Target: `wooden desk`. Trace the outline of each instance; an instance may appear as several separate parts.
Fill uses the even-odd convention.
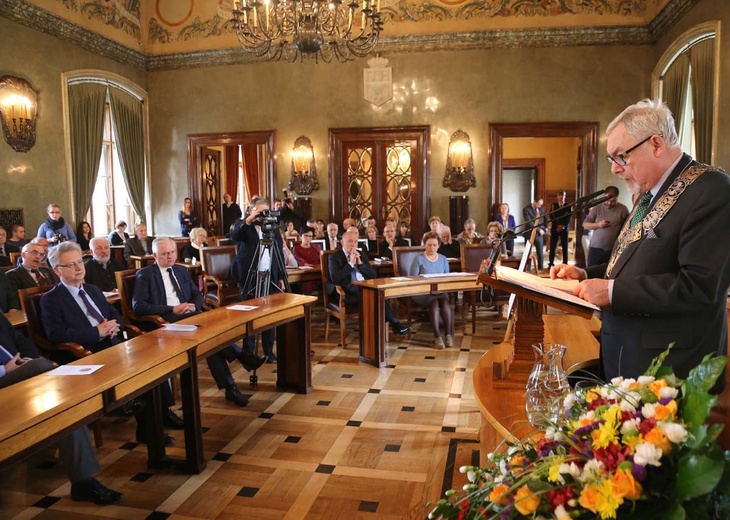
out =
[[[295,283],[323,281],[322,280],[321,268],[304,269],[298,268],[296,269],[286,269],[287,277],[290,284]]]
[[[492,348],[480,358],[474,369],[473,380],[475,397],[482,413],[482,427],[480,431],[481,464],[485,463],[484,456],[493,451],[505,440],[513,440],[526,437],[535,431],[527,419],[525,408],[525,388],[534,360],[514,355],[514,345],[506,342]],[[559,343],[568,346],[564,361],[566,371],[576,363],[599,358],[599,345],[593,333],[598,318],[586,319],[573,315],[542,315],[545,327],[545,342]],[[511,361],[508,373],[499,380],[504,364]]]
[[[148,265],[152,264],[155,260],[153,256],[151,255],[140,256],[134,255],[130,255],[130,259],[134,262],[134,268],[138,270]]]
[[[480,291],[482,286],[476,283],[477,277],[476,273],[457,276],[445,276],[433,278],[426,278],[421,276],[409,277],[405,280],[395,280],[391,278],[381,278],[355,282],[360,288],[360,361],[379,367],[386,366],[385,353],[385,337],[386,333],[385,310],[385,299],[419,295],[438,294],[459,291]]]
[[[3,314],[8,320],[14,328],[24,329],[27,323],[27,320],[25,314],[22,310],[12,310]]]
[[[125,266],[128,264],[124,258],[124,253],[125,245],[118,245],[116,246],[110,246],[111,254],[111,258],[115,260],[121,264],[121,265]]]

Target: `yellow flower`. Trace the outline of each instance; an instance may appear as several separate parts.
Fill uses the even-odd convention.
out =
[[[524,485],[516,492],[514,506],[521,514],[526,516],[531,515],[535,512],[540,502],[540,498],[529,489],[527,485]]]
[[[618,434],[617,428],[621,414],[620,408],[616,407],[612,407],[603,414],[605,422],[599,426],[599,428],[591,433],[593,441],[592,448],[605,448],[612,444],[616,443]]]
[[[632,473],[624,469],[618,469],[612,479],[615,494],[622,497],[634,500],[640,498],[642,491],[642,487],[634,478]]]
[[[489,495],[489,501],[499,506],[505,506],[508,502],[508,498],[507,494],[509,490],[509,486],[502,484],[497,484],[491,491]]]
[[[623,497],[614,494],[614,486],[612,480],[606,480],[599,485],[590,485],[582,490],[579,500],[581,506],[599,515],[601,519],[616,518],[616,511],[623,502]]]
[[[625,435],[623,438],[623,444],[629,448],[632,455],[635,450],[636,445],[643,441],[639,435]]]
[[[659,427],[655,427],[644,435],[644,441],[652,444],[656,447],[662,450],[663,455],[670,453],[672,446],[670,441]]]
[[[659,421],[667,421],[670,417],[676,416],[677,410],[677,404],[675,400],[671,400],[667,405],[658,404],[655,408],[655,413],[654,417]]]
[[[667,386],[667,382],[663,379],[659,379],[652,382],[648,384],[648,387],[657,398],[661,397],[660,395],[661,389]]]
[[[552,464],[549,469],[548,474],[548,481],[553,482],[560,482],[560,475],[559,470],[564,460],[563,457],[555,457]]]
[[[586,402],[591,403],[596,399],[600,398],[601,396],[600,390],[597,388],[590,388],[586,393]]]

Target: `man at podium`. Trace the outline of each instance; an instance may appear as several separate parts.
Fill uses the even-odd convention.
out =
[[[621,177],[631,192],[641,195],[623,227],[608,262],[585,270],[563,264],[552,268],[550,277],[582,280],[573,293],[602,308],[601,362],[606,380],[618,376],[635,377],[644,373],[651,361],[671,343],[675,343],[667,361],[682,379],[707,354],[724,354],[727,350],[727,292],[730,282],[730,179],[721,169],[696,162],[681,150],[671,113],[664,103],[647,99],[625,109],[607,128],[607,151],[612,173]]]

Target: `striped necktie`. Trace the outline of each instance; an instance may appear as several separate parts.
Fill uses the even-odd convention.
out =
[[[644,218],[648,211],[649,206],[652,198],[652,195],[650,191],[646,191],[641,197],[637,205],[634,213],[631,220],[631,227],[635,226],[638,223]]]

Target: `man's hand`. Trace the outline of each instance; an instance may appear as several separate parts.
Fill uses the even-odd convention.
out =
[[[14,357],[5,364],[6,374],[13,371],[26,362],[20,358],[20,354],[16,353]]]
[[[360,254],[357,250],[353,250],[349,255],[349,263],[351,264],[355,264],[360,265],[363,263],[362,262],[360,258]]]
[[[553,266],[550,271],[550,278],[552,279],[583,280],[587,278],[586,272],[584,270],[572,265],[564,264],[558,264],[560,265]]]
[[[610,222],[606,220],[603,220],[599,222],[598,225],[600,228],[605,228],[610,226]]]
[[[565,228],[565,226],[563,225],[559,225],[556,227],[556,231],[558,232],[562,232]]]
[[[609,293],[608,289],[609,281],[604,279],[597,278],[595,279],[584,280],[574,289],[573,294],[591,303],[600,307],[605,307],[610,305]]]
[[[99,333],[99,338],[110,337],[114,337],[119,333],[120,329],[119,324],[114,320],[106,320],[97,326]]]
[[[180,315],[195,312],[195,305],[191,303],[181,303],[173,307],[173,314]]]

